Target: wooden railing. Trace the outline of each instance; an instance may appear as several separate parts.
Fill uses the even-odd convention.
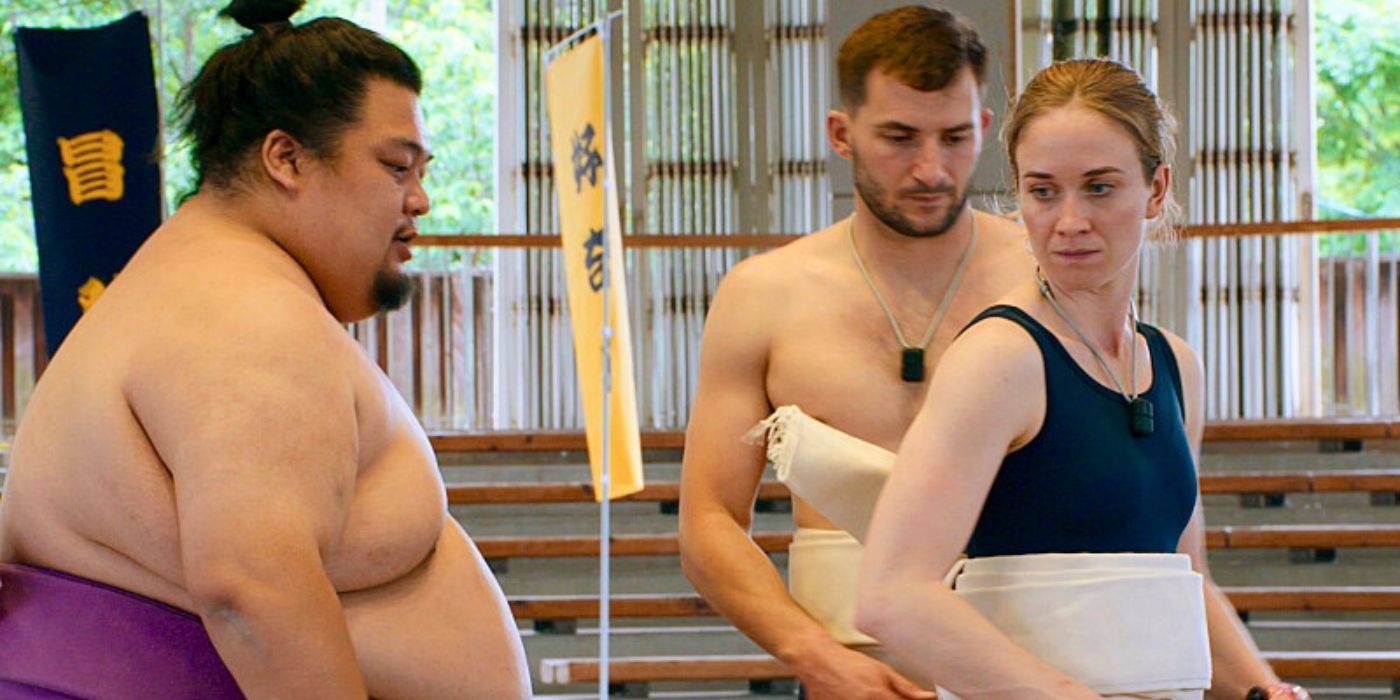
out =
[[[46,365],[48,357],[43,332],[43,320],[36,274],[0,274],[0,430],[2,435],[11,435],[36,381]]]
[[[420,273],[420,290],[406,311],[355,325],[353,332],[387,372],[431,431],[489,433],[508,428],[492,403],[504,388],[495,384],[501,360],[494,342],[497,310],[492,301],[498,294],[490,270],[478,264],[482,255],[514,249],[541,251],[558,248],[558,237],[545,235],[440,235],[419,237],[416,246],[467,252],[460,261]],[[0,432],[10,434],[46,361],[37,283],[33,275],[0,275]],[[1260,224],[1187,227],[1180,232],[1183,238],[1360,232],[1400,230],[1400,219],[1360,219],[1339,221],[1309,221]],[[763,249],[781,245],[799,237],[793,234],[739,234],[735,235],[634,235],[624,237],[624,245],[631,250]],[[1366,368],[1358,358],[1357,312],[1331,317],[1327,347],[1338,347],[1333,374],[1384,369],[1385,361]],[[555,438],[528,430],[518,449],[537,449]],[[1329,379],[1355,410],[1357,389],[1343,379]],[[1380,337],[1388,349],[1383,357],[1400,356],[1395,337]],[[1397,300],[1383,294],[1391,305],[1369,313],[1394,312]],[[486,440],[503,450],[508,438]],[[667,446],[676,444],[674,436],[658,437]]]

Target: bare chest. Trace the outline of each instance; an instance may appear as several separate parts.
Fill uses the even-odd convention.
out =
[[[774,406],[794,404],[815,417],[850,434],[892,450],[896,449],[904,432],[923,403],[932,369],[950,339],[941,327],[922,356],[923,380],[910,382],[901,378],[905,352],[889,323],[874,303],[795,304],[789,321],[773,339],[765,381],[770,403]]]
[[[349,507],[339,544],[326,560],[326,571],[338,591],[361,590],[388,583],[406,574],[427,557],[440,534],[446,514],[445,495],[435,457],[425,434],[412,412],[376,367],[365,369],[360,432],[361,455],[354,495]]]

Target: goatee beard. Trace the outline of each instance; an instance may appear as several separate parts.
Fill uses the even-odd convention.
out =
[[[889,228],[906,237],[919,238],[930,238],[940,236],[947,232],[957,223],[967,204],[968,196],[966,191],[949,210],[945,216],[933,226],[928,228],[916,228],[912,222],[892,209],[887,209],[877,200],[867,199],[861,195],[873,215]]]
[[[404,272],[382,269],[375,273],[372,289],[372,298],[375,308],[380,312],[387,312],[401,308],[411,299],[416,288],[416,281]]]
[[[929,228],[920,228],[900,213],[892,206],[886,206],[884,200],[886,191],[869,177],[858,155],[853,153],[852,159],[854,182],[856,193],[875,217],[888,228],[904,236],[916,238],[927,238],[940,236],[952,228],[961,216],[966,206],[968,198],[968,191],[964,190],[942,219]],[[956,195],[956,190],[951,186],[934,188],[920,188],[917,192],[935,194],[945,193]]]

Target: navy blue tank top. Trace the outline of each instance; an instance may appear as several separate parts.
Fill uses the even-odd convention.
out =
[[[1153,382],[1142,396],[1153,405],[1156,426],[1151,434],[1139,437],[1130,432],[1127,405],[1122,395],[1094,380],[1079,366],[1054,334],[1019,308],[999,304],[982,312],[968,326],[990,317],[1007,318],[1024,328],[1038,344],[1044,363],[1046,412],[1041,429],[1029,443],[1004,458],[966,549],[969,557],[1042,553],[1118,552],[1173,553],[1195,507],[1197,484],[1193,456],[1185,433],[1179,369],[1167,339],[1154,327],[1139,322],[1138,329],[1146,339],[1151,357]]]

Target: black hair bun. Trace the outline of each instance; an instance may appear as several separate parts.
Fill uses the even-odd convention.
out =
[[[264,25],[289,22],[290,18],[304,6],[306,0],[231,0],[232,2],[218,14],[234,19],[240,25],[249,29],[254,29]]]

